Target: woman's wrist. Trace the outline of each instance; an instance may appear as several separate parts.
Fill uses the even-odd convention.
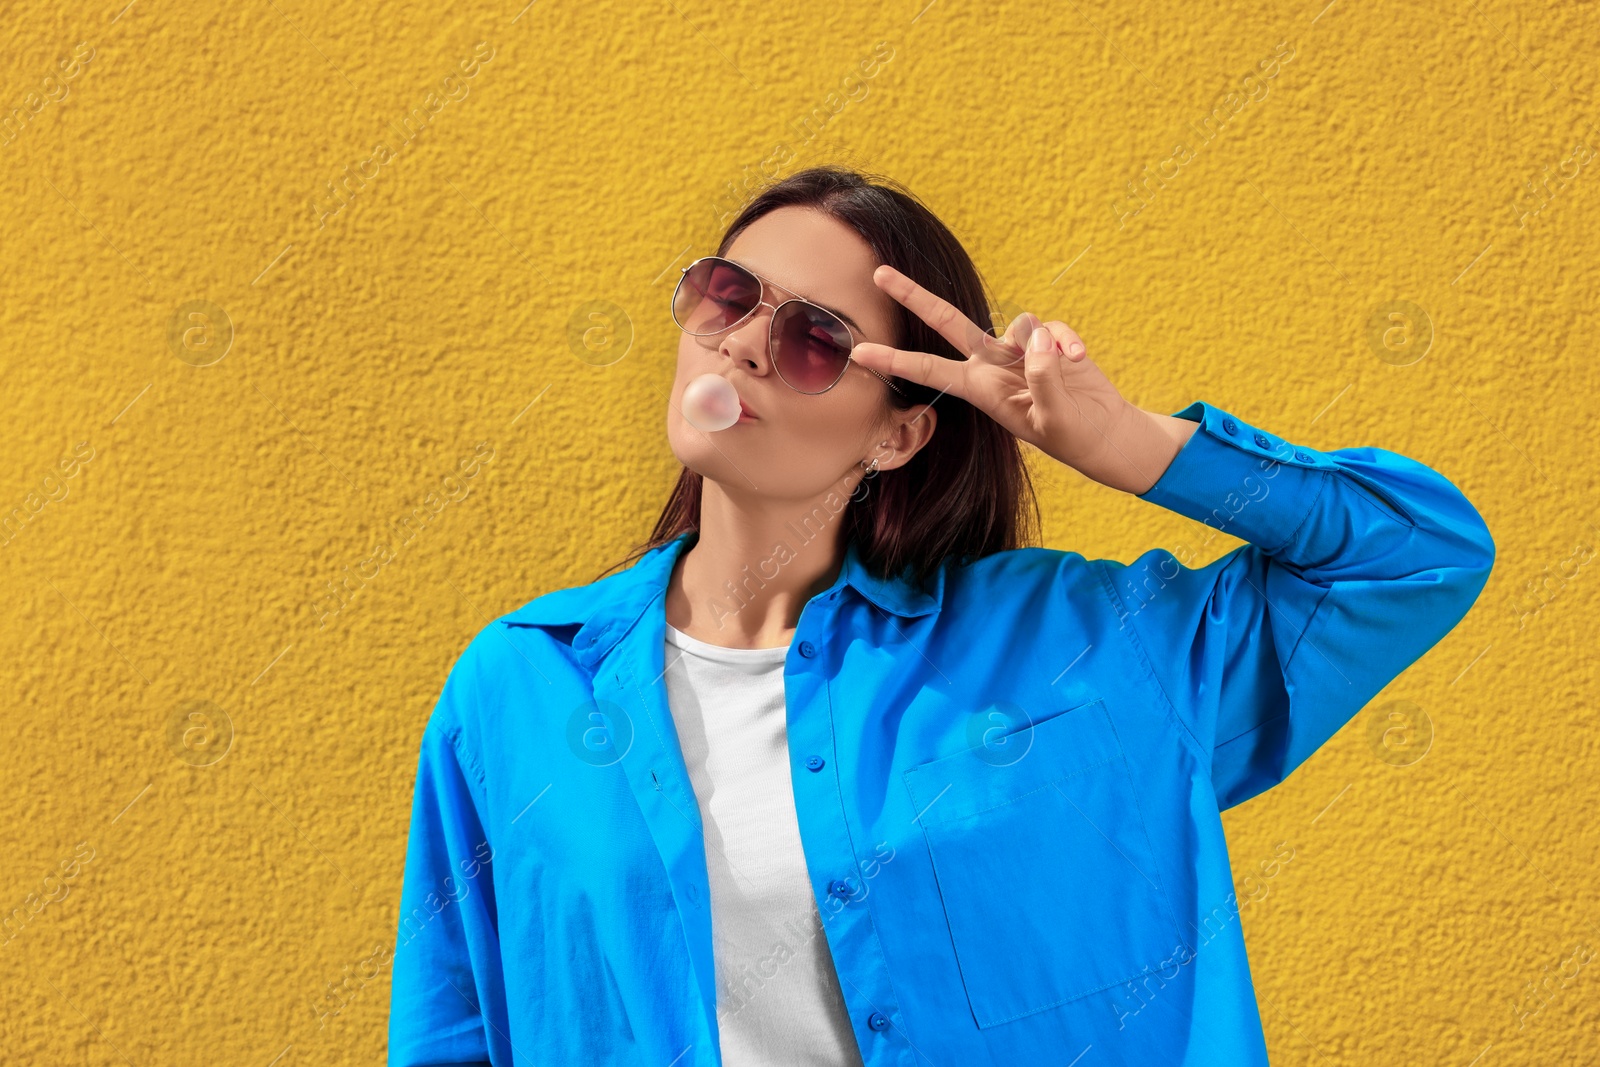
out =
[[[1159,480],[1183,446],[1198,428],[1197,422],[1149,411],[1130,404],[1123,417],[1115,421],[1095,464],[1081,472],[1105,485],[1136,495],[1142,495]]]
[[[1141,494],[1149,489],[1165,472],[1177,454],[1199,428],[1199,422],[1177,418],[1168,414],[1140,410],[1155,426],[1161,441],[1152,470],[1150,482],[1139,490]]]

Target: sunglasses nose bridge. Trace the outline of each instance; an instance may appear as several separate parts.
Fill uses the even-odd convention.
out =
[[[721,339],[717,346],[720,351],[727,352],[726,346],[732,334],[750,325],[758,315],[759,309],[765,307],[772,309],[775,318],[778,306],[764,299],[759,299],[752,307],[735,321],[716,331],[711,336],[720,335]],[[769,319],[767,328],[760,332],[760,342],[752,346],[752,354],[759,354],[758,358],[766,364],[767,369],[771,369],[775,360],[773,349],[772,324],[774,320]]]
[[[778,366],[780,361],[780,342],[777,336],[777,317],[780,307],[792,304],[802,308],[816,307],[802,298],[790,296],[775,304],[764,299],[767,282],[757,278],[762,287],[761,297],[750,310],[736,322],[725,328],[730,331],[747,324],[762,306],[772,310],[762,348],[769,366],[790,388],[807,395],[819,395],[832,389],[849,369],[849,360],[840,366],[836,377],[826,386],[817,390],[802,389],[788,380]],[[839,323],[853,347],[855,339],[853,331],[846,324]],[[874,371],[874,375],[899,392],[893,384]]]

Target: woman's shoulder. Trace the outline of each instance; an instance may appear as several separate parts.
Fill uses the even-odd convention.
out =
[[[587,626],[590,632],[611,626],[630,614],[636,616],[670,570],[671,556],[655,549],[627,567],[585,583],[552,589],[483,625],[462,656],[495,663],[510,657],[526,657],[530,651],[550,648],[540,637],[547,637],[559,646],[572,646],[576,634]]]
[[[477,615],[482,624],[456,656],[447,673],[442,695],[433,718],[440,721],[440,729],[475,733],[483,727],[477,720],[484,708],[497,705],[507,694],[520,691],[536,683],[550,683],[557,663],[574,658],[575,635],[606,605],[614,605],[623,590],[625,572],[583,584],[552,589],[493,619],[480,610]]]
[[[1102,560],[1087,557],[1076,551],[1035,546],[1027,546],[991,553],[970,561],[946,563],[945,571],[943,607],[956,609],[955,614],[976,613],[990,618],[1009,612],[1032,613],[1051,604],[1072,606],[1078,610],[1104,606]]]
[[[1039,582],[1051,583],[1091,576],[1100,561],[1088,558],[1076,551],[1036,546],[1026,546],[994,552],[965,562],[950,561],[947,565],[947,582],[989,591]]]

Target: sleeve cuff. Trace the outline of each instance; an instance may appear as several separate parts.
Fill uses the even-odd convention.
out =
[[[1196,401],[1171,416],[1200,423],[1157,481],[1139,497],[1273,552],[1286,546],[1301,526],[1325,484],[1328,472],[1339,468],[1335,458],[1265,432],[1204,401]]]

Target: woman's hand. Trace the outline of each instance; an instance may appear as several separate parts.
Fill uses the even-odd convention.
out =
[[[1086,353],[1082,339],[1062,321],[1042,323],[1028,312],[1017,318],[1001,338],[978,326],[950,304],[890,266],[882,265],[873,273],[876,284],[968,356],[963,361],[871,343],[857,344],[850,358],[885,375],[901,377],[963,398],[1021,439],[1101,483],[1136,494],[1151,487],[1198,424],[1148,412],[1127,401]]]

